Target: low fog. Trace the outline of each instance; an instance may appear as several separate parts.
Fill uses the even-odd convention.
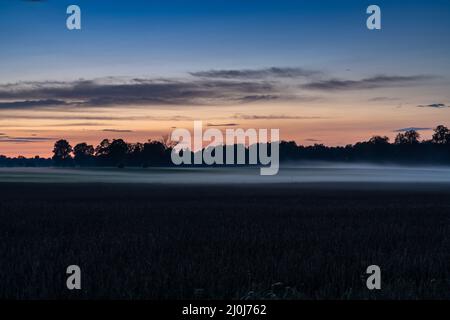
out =
[[[415,167],[361,164],[321,163],[303,163],[297,164],[282,165],[277,176],[260,176],[260,171],[258,167],[246,168],[226,167],[197,167],[149,168],[145,169],[135,168],[116,169],[112,168],[79,169],[75,168],[0,168],[0,182],[10,182],[85,183],[145,183],[168,184],[238,184],[253,183],[260,184],[283,183],[339,183],[343,182],[360,183],[369,183],[373,182],[382,183],[450,183],[450,167],[433,167],[429,166]]]

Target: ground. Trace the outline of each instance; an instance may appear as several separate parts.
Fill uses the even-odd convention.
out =
[[[195,184],[189,185],[109,183],[31,183],[9,182],[0,184],[0,298],[92,298],[179,299],[192,298],[215,299],[230,298],[349,299],[450,298],[450,188],[445,184],[438,184],[334,183],[207,185]],[[80,265],[82,272],[82,291],[66,290],[66,267],[73,264]],[[366,268],[373,264],[379,265],[382,272],[382,289],[376,292],[366,289]]]

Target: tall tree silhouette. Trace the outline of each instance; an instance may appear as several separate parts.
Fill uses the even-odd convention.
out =
[[[130,145],[122,139],[114,139],[111,143],[108,139],[104,139],[95,149],[95,155],[100,165],[113,166],[123,167],[129,154]]]
[[[95,149],[95,156],[100,157],[108,155],[109,151],[110,141],[107,139],[103,139],[100,143]]]
[[[86,144],[88,143],[80,143],[75,146],[73,150],[74,156],[74,160],[77,165],[83,166],[87,165],[91,165],[93,161],[94,149],[95,148],[91,145]]]
[[[144,144],[138,142],[136,143],[130,143],[128,147],[128,163],[132,166],[141,166],[143,163],[143,156]]]
[[[73,151],[72,147],[67,140],[62,139],[57,141],[54,146],[53,152],[54,154],[52,158],[56,165],[69,165],[72,159],[71,156],[72,151]]]
[[[95,149],[95,152],[96,164],[101,166],[110,165],[109,160],[109,149],[111,142],[107,139],[103,139],[100,143]]]
[[[420,134],[417,131],[413,130],[409,130],[404,133],[400,133],[396,136],[395,140],[395,144],[415,144],[419,143]]]
[[[156,165],[160,165],[165,164],[168,159],[167,160],[166,153],[166,145],[161,141],[153,140],[149,140],[148,142],[144,144],[143,153],[144,162],[143,166]]]
[[[436,128],[432,138],[432,142],[438,144],[450,144],[450,130],[446,127],[442,125],[440,125],[436,127]]]
[[[129,149],[129,145],[122,139],[114,139],[109,146],[108,151],[108,156],[113,166],[124,167],[125,165],[125,160],[127,156]]]

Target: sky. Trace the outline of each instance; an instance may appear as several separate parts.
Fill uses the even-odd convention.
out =
[[[330,1],[258,1],[250,0],[164,1],[48,0],[44,1],[0,0],[0,155],[50,156],[54,141],[64,138],[72,143],[86,142],[96,145],[104,138],[123,138],[130,142],[143,142],[168,134],[175,128],[193,128],[193,120],[202,120],[205,128],[279,128],[281,138],[303,144],[343,145],[369,139],[373,134],[386,135],[393,139],[398,132],[410,128],[416,128],[424,138],[430,138],[433,128],[440,124],[450,126],[450,2],[446,0],[421,1]],[[81,30],[68,30],[66,9],[71,3],[81,7]],[[376,3],[381,9],[381,30],[368,30],[366,7]]]

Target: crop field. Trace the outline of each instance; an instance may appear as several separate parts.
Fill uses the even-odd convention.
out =
[[[212,185],[194,184],[190,185],[109,183],[39,183],[1,182],[0,187],[0,298],[19,299],[88,299],[225,299],[435,299],[450,298],[450,189],[448,184],[433,183],[418,185],[398,183],[319,183]],[[382,290],[369,291],[366,287],[366,268],[371,264],[379,265],[382,273]],[[66,287],[66,267],[75,264],[82,269],[82,290],[69,291]]]

